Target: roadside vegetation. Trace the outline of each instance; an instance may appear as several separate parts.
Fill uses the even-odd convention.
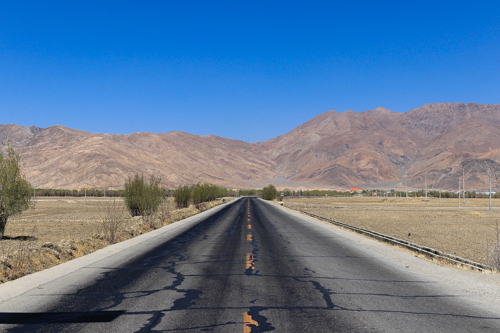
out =
[[[240,190],[239,191],[239,195],[242,196],[254,196],[259,195],[263,192],[262,191],[261,189],[242,189]]]
[[[191,189],[189,186],[185,185],[180,187],[174,192],[174,198],[177,208],[181,208],[188,207],[191,199]]]
[[[178,188],[179,189],[175,190],[173,195],[177,208],[181,208],[186,207],[191,203],[197,207],[198,209],[202,208],[205,203],[212,201],[218,198],[227,197],[230,193],[226,188],[212,184],[208,183],[202,184],[198,183],[198,184],[191,186],[192,187],[186,185]]]
[[[267,200],[273,200],[277,197],[278,193],[274,185],[270,184],[262,190],[262,199]]]
[[[151,215],[156,212],[166,195],[166,190],[160,186],[160,179],[151,176],[149,182],[145,182],[144,177],[137,174],[133,177],[129,177],[124,186],[124,201],[132,217],[139,216],[143,216],[143,218]]]
[[[31,185],[21,173],[19,163],[19,155],[15,152],[13,148],[9,146],[7,150],[7,156],[4,156],[0,150],[0,241],[3,237],[9,216],[12,216],[18,214],[27,209],[33,204],[32,197],[33,189]]]
[[[34,191],[36,197],[86,197],[94,197],[98,198],[103,197],[124,197],[124,190],[119,190],[103,189],[99,190],[99,189],[90,188],[88,189],[73,190],[65,189],[35,189]]]

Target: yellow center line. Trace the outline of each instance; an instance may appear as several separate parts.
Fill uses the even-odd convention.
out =
[[[251,234],[247,234],[247,241],[251,242],[252,240],[252,235]]]
[[[252,319],[252,318],[249,314],[245,312],[244,315],[244,333],[250,333],[251,331],[252,325],[256,327],[258,326],[258,323]]]
[[[252,269],[252,271],[254,267],[254,263],[253,260],[254,260],[253,255],[252,253],[247,253],[246,268],[247,269]]]
[[[248,224],[247,227],[247,229],[251,229],[251,224]]]

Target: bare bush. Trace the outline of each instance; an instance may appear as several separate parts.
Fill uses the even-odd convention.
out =
[[[157,216],[156,212],[151,209],[146,209],[148,210],[144,210],[142,216],[143,224],[149,228],[150,229],[154,229],[157,224]]]
[[[101,231],[104,236],[110,243],[114,243],[118,241],[118,234],[122,227],[124,223],[126,215],[125,206],[121,204],[115,200],[111,201],[103,202],[101,209]]]
[[[169,208],[169,202],[167,201],[165,201],[159,208],[157,215],[159,222],[164,225],[168,223],[167,222],[171,217],[171,211]]]
[[[500,229],[499,224],[500,223],[496,222],[496,240],[492,247],[491,248],[488,244],[487,253],[487,262],[489,266],[497,271],[500,271]]]

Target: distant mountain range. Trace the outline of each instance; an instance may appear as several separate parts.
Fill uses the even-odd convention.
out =
[[[407,183],[410,188],[422,188],[454,190],[458,189],[458,179],[465,173],[466,189],[487,190],[489,185],[489,175],[493,176],[492,185],[496,190],[500,173],[500,105],[486,105],[471,103],[434,103],[403,113],[399,113],[380,108],[363,112],[346,111],[342,113],[331,111],[325,112],[285,134],[265,142],[249,143],[210,135],[201,136],[180,132],[160,133],[135,133],[127,135],[89,133],[57,125],[48,128],[24,127],[13,124],[0,126],[0,144],[5,148],[9,142],[21,156],[22,168],[29,181],[37,188],[122,188],[127,177],[136,173],[161,177],[164,184],[170,187],[201,182],[209,182],[236,188],[263,186],[274,182],[278,187],[301,188],[348,188],[352,186],[364,188],[404,188]]]

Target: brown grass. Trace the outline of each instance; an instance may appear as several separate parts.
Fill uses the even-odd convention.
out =
[[[0,283],[8,281],[58,264],[90,253],[114,243],[129,239],[152,230],[183,219],[220,204],[220,201],[205,203],[200,210],[192,206],[187,208],[176,209],[172,198],[168,198],[162,205],[157,214],[144,220],[140,217],[132,218],[126,209],[121,199],[89,199],[85,200],[80,198],[42,198],[37,200],[35,206],[17,216],[10,218],[6,229],[5,239],[0,241]]]
[[[420,198],[410,197],[408,201],[404,198],[357,197],[347,198],[322,198],[285,199],[285,204],[302,210],[340,222],[363,228],[406,240],[474,261],[489,265],[491,260],[491,250],[497,242],[496,224],[500,219],[500,201],[494,199],[492,211],[488,211],[489,199],[466,199],[466,203],[458,207],[458,199],[442,199],[440,204],[439,198],[431,198],[427,202]]]

